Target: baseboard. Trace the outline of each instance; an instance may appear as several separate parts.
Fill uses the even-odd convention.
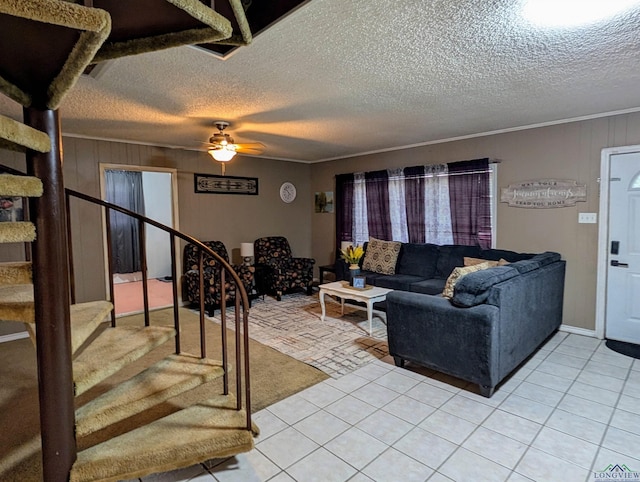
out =
[[[8,342],[30,337],[27,331],[5,335],[0,336],[0,343]]]
[[[558,330],[561,331],[579,335],[592,337],[597,338],[595,330],[590,330],[573,326],[562,324]]]

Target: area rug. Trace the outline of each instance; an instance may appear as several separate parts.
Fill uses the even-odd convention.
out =
[[[638,359],[640,359],[640,345],[631,343],[613,340],[607,339],[605,343],[607,347],[614,351],[618,353]]]
[[[316,292],[312,297],[300,292],[283,295],[281,302],[267,296],[254,300],[249,317],[251,338],[294,358],[317,368],[333,378],[339,378],[374,360],[388,356],[386,324],[386,313],[374,310],[372,336],[369,336],[367,314],[365,307],[346,304],[342,316],[339,302],[325,296],[326,314],[325,321],[321,321],[321,306]],[[210,319],[219,324],[219,311]]]

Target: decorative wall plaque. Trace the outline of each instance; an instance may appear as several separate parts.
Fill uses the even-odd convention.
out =
[[[580,184],[576,181],[570,180],[546,179],[541,180],[526,181],[513,184],[501,189],[501,202],[507,202],[509,206],[538,209],[545,208],[553,208],[573,206],[578,202],[586,202],[586,184]]]
[[[249,177],[223,176],[196,173],[194,176],[195,193],[235,194],[258,195],[258,178]]]

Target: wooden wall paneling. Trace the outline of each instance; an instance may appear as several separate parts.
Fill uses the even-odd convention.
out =
[[[497,213],[497,248],[534,252],[553,250],[560,252],[567,261],[567,273],[565,289],[564,324],[591,330],[595,328],[596,267],[597,251],[597,225],[578,224],[578,212],[598,212],[600,159],[601,150],[606,147],[640,144],[640,113],[627,114],[492,135],[346,159],[329,163],[315,164],[311,167],[312,191],[333,185],[335,174],[423,164],[431,164],[483,157],[497,158],[503,161],[498,168],[498,188],[521,180],[547,178],[565,178],[587,183],[587,202],[572,207],[542,210],[515,208],[499,202]],[[327,247],[333,244],[335,228],[327,229],[325,220],[316,215],[312,215],[312,243],[315,257],[327,259]]]
[[[73,200],[72,225],[74,236],[73,242],[76,277],[77,298],[78,302],[97,300],[105,298],[106,290],[104,275],[104,265],[102,223],[102,211],[100,207],[76,199]],[[88,195],[100,198],[99,177],[100,145],[93,141],[85,139],[68,139],[66,145],[75,144],[76,162],[77,190]]]

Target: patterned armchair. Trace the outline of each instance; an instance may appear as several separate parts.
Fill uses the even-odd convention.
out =
[[[278,236],[258,238],[254,243],[255,262],[258,269],[258,277],[256,281],[261,289],[276,294],[276,298],[279,302],[283,293],[298,288],[305,288],[308,295],[312,293],[314,258],[293,258],[287,238]]]
[[[198,306],[200,302],[199,289],[199,248],[191,243],[184,247],[183,258],[183,268],[184,272],[183,283],[183,300]],[[215,308],[220,306],[222,289],[220,267],[213,257],[205,253],[203,258],[205,298],[204,302],[207,315],[214,316]],[[255,270],[254,266],[238,265],[232,265],[242,282],[248,294],[252,291]],[[229,306],[235,299],[236,284],[229,273],[225,273],[225,279],[226,301]],[[205,245],[221,256],[225,261],[229,261],[227,251],[223,243],[219,241],[202,241]]]

